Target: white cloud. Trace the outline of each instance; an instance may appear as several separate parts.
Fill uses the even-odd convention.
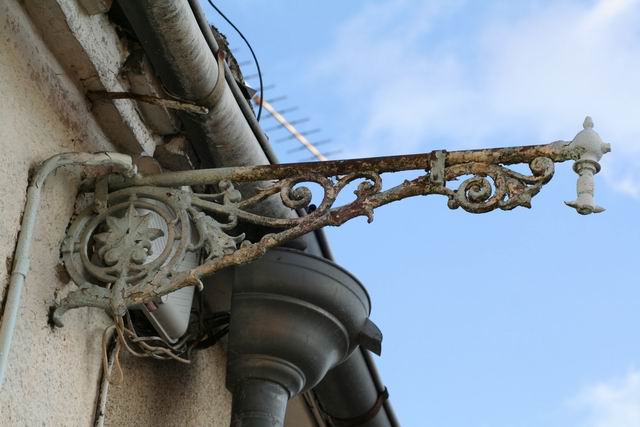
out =
[[[622,379],[589,386],[580,392],[577,397],[570,402],[570,406],[586,415],[583,427],[640,427],[640,371],[631,371]]]
[[[341,26],[330,49],[319,58],[314,70],[316,76],[329,77],[345,95],[345,103],[360,120],[356,141],[349,154],[375,154],[429,149],[446,144],[448,148],[476,146],[532,144],[570,138],[578,131],[585,114],[593,115],[598,130],[606,141],[613,144],[615,171],[605,170],[607,180],[613,187],[631,195],[640,196],[640,87],[640,0],[565,1],[488,3],[480,10],[477,3],[460,1],[389,0],[364,7],[359,13]]]

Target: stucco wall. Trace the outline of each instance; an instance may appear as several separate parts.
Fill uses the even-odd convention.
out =
[[[10,357],[6,381],[0,390],[0,426],[89,426],[93,424],[101,376],[100,341],[102,332],[110,320],[101,311],[94,309],[74,309],[65,315],[65,327],[54,331],[47,324],[47,314],[57,292],[69,285],[59,262],[59,247],[73,210],[77,181],[70,172],[59,171],[46,182],[32,248],[32,260],[26,284]],[[36,28],[18,1],[0,0],[0,305],[4,298],[9,278],[10,266],[24,206],[29,170],[46,158],[63,151],[101,151],[115,149],[99,126],[84,96],[77,87],[77,76],[68,75],[68,63],[63,67],[43,43],[40,34],[46,34],[47,28]],[[126,381],[124,385],[109,387],[106,425],[116,426],[175,425],[202,425],[225,426],[229,423],[230,397],[224,387],[225,356],[219,346],[195,355],[194,365],[185,366],[123,356],[123,365]]]
[[[161,361],[135,358],[127,354],[123,358],[122,362],[125,379],[123,385],[110,387],[105,424],[110,427],[129,426],[156,426],[171,427],[196,426],[225,427],[229,425],[231,404],[230,395],[226,389],[224,370],[226,358],[219,344],[205,351],[193,353],[192,364],[187,365],[176,362]]]
[[[31,266],[26,284],[9,362],[6,382],[0,391],[0,424],[8,426],[58,425],[63,426],[88,426],[92,422],[99,375],[99,338],[107,317],[94,310],[82,309],[69,313],[66,327],[52,332],[47,323],[47,314],[57,289],[63,286],[58,269],[59,245],[72,212],[75,195],[75,182],[68,173],[60,172],[48,180],[45,187],[41,210],[35,230]],[[98,151],[112,148],[93,119],[84,97],[69,80],[62,68],[47,50],[19,5],[10,0],[0,0],[0,295],[4,298],[9,276],[10,265],[24,205],[29,169],[41,161],[61,151]]]

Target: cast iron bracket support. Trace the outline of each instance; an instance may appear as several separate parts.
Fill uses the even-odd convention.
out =
[[[611,149],[593,129],[593,121],[587,116],[583,128],[573,140],[541,145],[447,152],[440,150],[425,154],[305,163],[207,169],[128,178],[115,174],[94,183],[95,205],[82,212],[70,227],[62,248],[66,268],[79,288],[71,292],[57,305],[52,319],[59,325],[64,311],[81,306],[101,307],[114,316],[122,316],[129,307],[150,302],[185,286],[202,286],[201,279],[224,268],[249,262],[263,255],[268,250],[324,226],[338,226],[355,217],[366,216],[371,223],[375,208],[410,197],[435,194],[447,197],[450,209],[461,208],[470,213],[485,213],[496,209],[509,210],[519,206],[530,208],[532,199],[553,176],[555,163],[574,160],[574,169],[579,176],[576,201],[566,203],[582,214],[596,213],[604,210],[595,204],[593,189],[594,174],[600,170],[599,159]],[[287,208],[309,212],[306,216],[282,218],[258,214],[256,207],[271,197],[278,197]],[[384,190],[381,174],[412,170],[423,171],[423,175]],[[277,230],[253,242],[234,231],[242,224],[251,224]],[[197,267],[181,271],[180,264],[186,252],[204,251],[205,257]],[[311,210],[312,191],[304,184],[314,183],[322,189],[322,201]],[[183,187],[205,185],[216,189],[215,194],[196,194]],[[338,196],[351,184],[355,187],[353,200],[338,203]],[[522,174],[507,168],[517,164],[528,164],[531,174]],[[258,190],[246,195],[245,183],[259,183]],[[465,178],[452,188],[446,184]]]

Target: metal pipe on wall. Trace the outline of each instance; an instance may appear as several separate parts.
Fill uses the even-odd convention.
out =
[[[241,109],[243,114],[270,163],[274,164],[279,162],[277,157],[270,145],[265,133],[260,126],[253,112],[249,101],[245,99],[227,64],[225,62],[225,79],[230,88],[233,95]],[[214,54],[218,53],[219,47],[198,0],[188,0],[200,29],[209,47]]]
[[[314,392],[321,404],[324,412],[336,421],[337,425],[345,424],[337,421],[359,418],[368,413],[374,408],[381,392],[377,388],[374,380],[370,374],[366,362],[364,354],[366,350],[358,349],[345,361],[328,372],[322,381],[314,388]],[[388,408],[383,406],[375,413],[371,413],[366,420],[352,424],[362,427],[384,427],[389,426]],[[343,391],[348,387],[349,393]]]
[[[216,166],[224,165],[237,166],[270,163],[257,141],[230,89],[224,78],[224,63],[220,64],[209,47],[198,26],[188,1],[184,0],[140,0],[135,2],[127,1],[119,1],[120,5],[130,23],[166,90],[173,96],[200,104],[209,109],[209,114],[202,115],[180,114],[200,159]]]
[[[232,410],[231,427],[271,427],[284,425],[285,416],[287,404],[289,397],[288,391],[283,387],[277,383],[266,380],[256,379],[248,379],[238,384],[233,391],[234,398],[232,404]]]
[[[130,1],[126,0],[119,3],[151,62],[166,91],[179,98],[199,103],[205,100],[213,92],[218,76],[218,68],[215,60],[197,26],[192,24],[194,20],[193,14],[187,1],[163,0],[142,0]]]
[[[250,125],[255,119],[247,118],[247,110],[238,106],[243,104],[237,99],[226,80],[219,94],[215,93],[216,82],[222,81],[219,75],[221,68],[211,69],[216,60],[212,48],[211,36],[205,39],[206,31],[199,8],[187,11],[194,0],[143,0],[133,1],[119,0],[119,3],[165,87],[172,95],[200,103],[211,109],[208,115],[196,117],[185,113],[180,114],[188,135],[205,166],[244,166],[270,164],[276,159],[271,153],[265,138],[260,138],[261,133],[254,131]],[[331,258],[326,241],[308,235],[305,241],[309,252]],[[352,363],[357,364],[359,374],[353,380],[364,387],[369,386],[372,378],[367,374],[366,365],[362,357],[354,357]],[[332,374],[331,370],[328,375],[343,394],[352,388],[350,384],[340,383],[339,373]],[[271,205],[273,216],[287,216],[293,213],[278,202]],[[200,79],[198,91],[190,84],[189,79]],[[379,425],[389,426],[397,424],[387,419]],[[353,412],[347,415],[361,415]],[[363,405],[368,405],[368,398]],[[383,420],[381,416],[375,420]]]
[[[13,265],[0,327],[0,386],[4,383],[11,344],[16,324],[21,297],[29,268],[30,260],[30,252],[34,229],[40,205],[43,187],[46,180],[52,172],[63,166],[74,165],[79,165],[83,167],[104,166],[111,166],[129,175],[135,174],[136,168],[131,157],[125,154],[104,152],[106,153],[62,153],[54,156],[44,162],[33,177],[27,191],[27,197],[16,248],[13,260]]]
[[[201,31],[188,0],[139,0],[134,2],[120,0],[119,4],[137,36],[165,88],[174,96],[206,106],[210,112],[205,115],[183,113],[179,114],[191,142],[202,163],[207,166],[235,166],[268,165],[271,161],[248,122],[225,78],[225,63],[215,56]],[[297,213],[283,206],[280,200],[273,198],[261,206],[260,214],[278,217],[294,217]],[[316,253],[320,252],[316,238],[303,236],[304,245]],[[250,195],[260,187],[255,184],[247,184],[241,188]],[[196,78],[202,80],[196,87],[187,80]]]

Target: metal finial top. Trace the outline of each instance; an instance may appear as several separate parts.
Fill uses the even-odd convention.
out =
[[[583,123],[583,128],[586,129],[591,129],[594,127],[594,123],[592,118],[590,116],[586,116],[586,117]]]

